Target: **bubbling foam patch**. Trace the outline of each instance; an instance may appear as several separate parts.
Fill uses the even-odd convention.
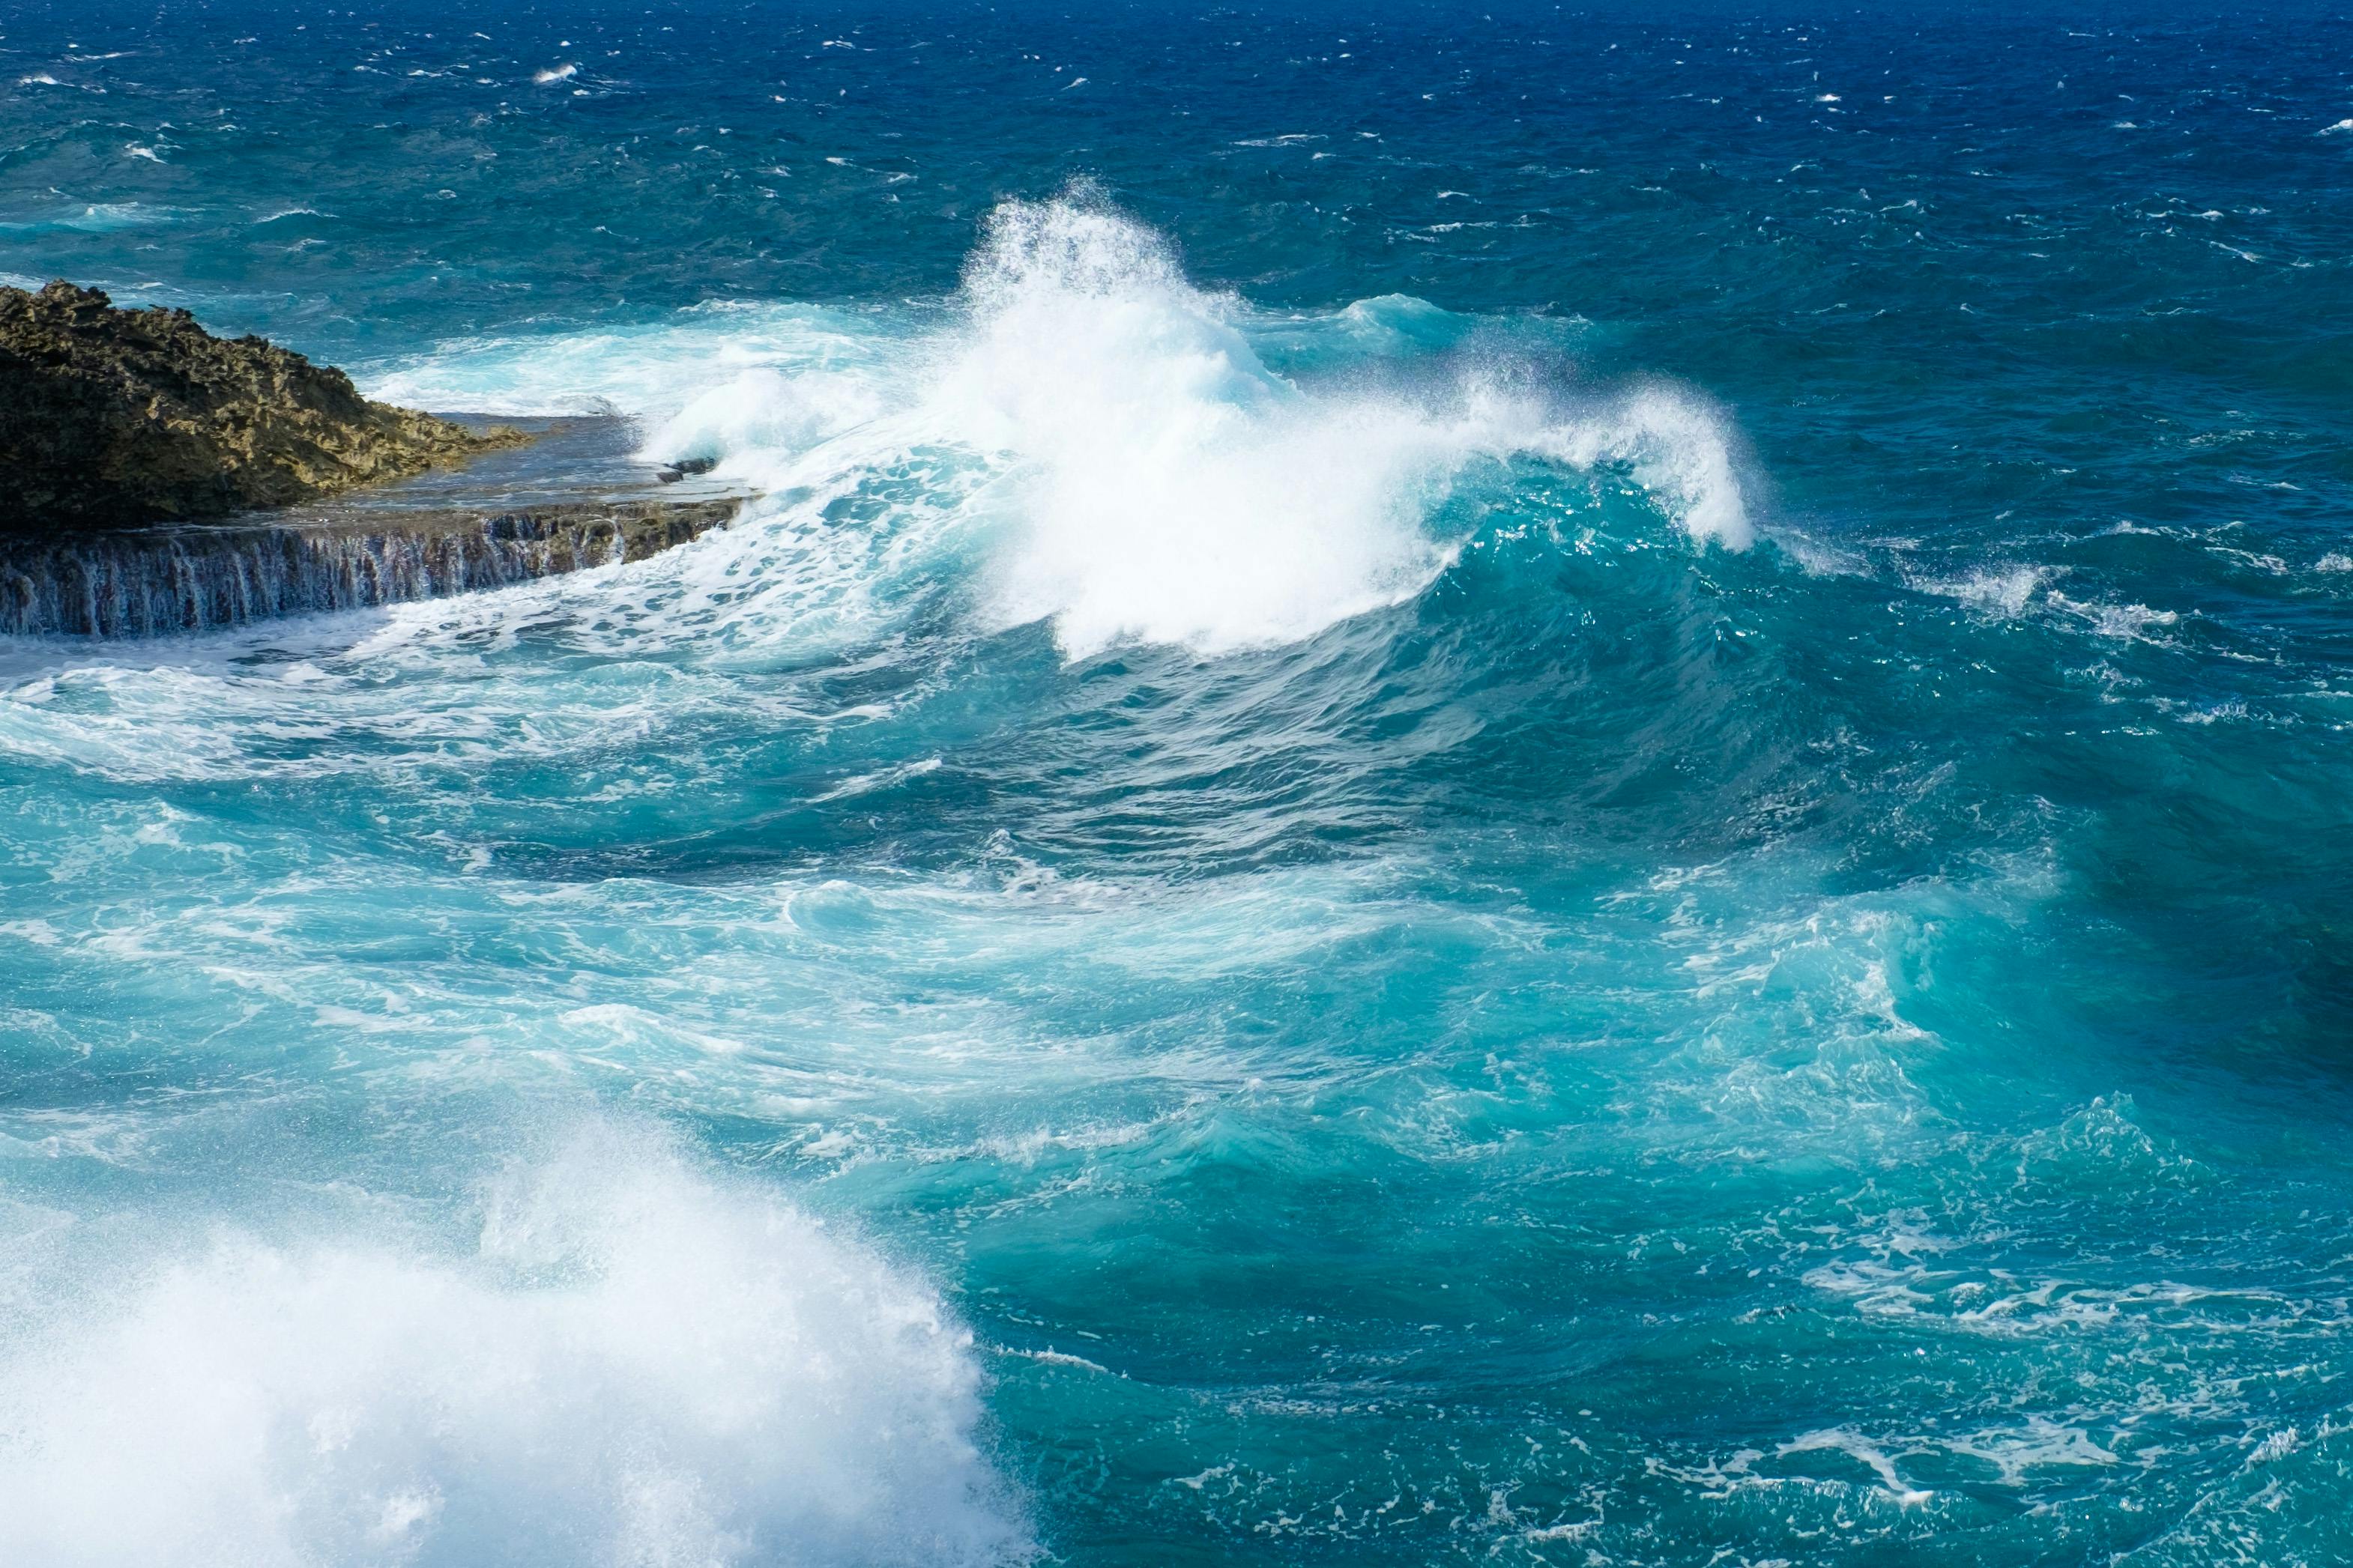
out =
[[[292,1247],[236,1234],[0,1345],[0,1561],[28,1563],[465,1564],[981,1563],[1030,1556],[1018,1514],[976,1447],[978,1379],[968,1343],[933,1293],[774,1197],[711,1179],[672,1155],[599,1131],[491,1186],[471,1256],[346,1241]]]

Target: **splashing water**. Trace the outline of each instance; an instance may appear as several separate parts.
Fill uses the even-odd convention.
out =
[[[18,1563],[237,1562],[261,1565],[392,1561],[656,1563],[755,1560],[996,1562],[1018,1552],[1019,1518],[974,1448],[977,1377],[968,1345],[934,1295],[779,1202],[695,1172],[659,1144],[603,1128],[575,1133],[486,1184],[476,1247],[461,1254],[417,1239],[267,1239],[238,1227],[159,1216],[142,1244],[81,1265],[79,1290],[43,1307],[0,1367],[0,1552]]]
[[[2071,20],[2023,12],[1555,17],[1487,11],[878,9],[834,25],[716,8],[451,20],[213,5],[12,16],[0,123],[0,271],[68,275],[348,365],[374,395],[489,414],[597,414],[598,477],[691,458],[761,497],[736,523],[652,557],[417,604],[357,591],[367,549],[263,584],[238,551],[116,573],[109,605],[145,640],[0,635],[0,1563],[297,1564],[1306,1564],[2324,1563],[2346,1560],[2353,896],[2352,430],[2334,322],[2353,312],[2353,170],[2326,18]],[[208,633],[171,632],[191,584],[246,613],[313,609]]]
[[[944,322],[891,332],[854,356],[808,340],[771,344],[776,358],[670,409],[645,445],[647,457],[708,458],[724,474],[776,490],[888,468],[936,447],[964,454],[970,491],[935,517],[935,546],[970,555],[978,534],[991,620],[1002,626],[1048,619],[1067,655],[1082,658],[1121,642],[1176,643],[1209,654],[1295,641],[1365,611],[1411,600],[1439,577],[1465,539],[1434,521],[1461,479],[1525,455],[1578,470],[1621,468],[1693,539],[1743,550],[1754,537],[1726,438],[1716,418],[1689,394],[1659,385],[1601,400],[1578,417],[1500,387],[1484,366],[1468,366],[1445,387],[1414,395],[1302,384],[1270,369],[1250,342],[1257,317],[1239,300],[1195,289],[1161,237],[1084,191],[1048,203],[1009,203],[994,212]],[[482,394],[477,351],[459,349],[431,379],[411,370],[381,384],[381,393],[440,404]],[[649,350],[636,341],[590,349],[638,360]],[[696,322],[669,350],[683,353],[705,328]],[[620,374],[586,370],[590,382],[617,385]]]

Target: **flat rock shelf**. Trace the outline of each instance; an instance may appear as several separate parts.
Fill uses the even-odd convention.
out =
[[[698,499],[554,500],[496,509],[442,507],[409,511],[374,507],[331,521],[293,517],[222,525],[179,524],[81,535],[73,539],[0,543],[0,634],[146,637],[213,629],[285,616],[350,610],[451,595],[646,558],[733,521],[744,497]]]

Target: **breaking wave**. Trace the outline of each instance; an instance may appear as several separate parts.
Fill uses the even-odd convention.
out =
[[[333,1563],[980,1563],[1024,1557],[1027,1537],[1017,1509],[976,1447],[979,1380],[966,1335],[932,1291],[775,1197],[699,1173],[670,1152],[600,1128],[488,1184],[470,1250],[392,1239],[278,1240],[230,1227],[189,1251],[166,1244],[124,1276],[87,1260],[36,1321],[0,1339],[0,1559],[24,1563],[235,1563],[253,1568]]]
[[[1083,190],[1049,202],[1007,202],[990,216],[956,297],[915,317],[882,321],[793,307],[702,309],[661,329],[462,345],[378,376],[376,395],[495,412],[565,411],[591,395],[639,416],[649,460],[702,459],[738,481],[788,498],[769,509],[773,528],[806,527],[817,508],[882,476],[924,475],[924,494],[894,489],[879,510],[939,565],[970,570],[982,615],[1001,626],[1048,621],[1071,658],[1129,642],[1184,645],[1207,654],[1296,641],[1366,611],[1415,598],[1445,571],[1473,531],[1476,511],[1449,502],[1503,484],[1514,462],[1621,478],[1695,544],[1746,549],[1755,532],[1726,426],[1701,399],[1668,384],[1572,399],[1534,389],[1513,365],[1458,356],[1439,377],[1387,385],[1343,371],[1289,375],[1269,361],[1267,342],[1299,328],[1188,280],[1166,239]],[[1354,305],[1317,323],[1350,342],[1362,335],[1365,309]],[[1418,301],[1388,301],[1389,314],[1441,314]]]

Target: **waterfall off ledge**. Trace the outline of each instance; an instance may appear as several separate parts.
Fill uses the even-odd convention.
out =
[[[370,509],[333,521],[270,521],[228,526],[179,525],[0,545],[0,634],[145,637],[215,629],[280,616],[363,608],[501,586],[586,568],[641,559],[732,521],[741,503],[739,497],[697,500],[553,501],[494,510]]]

